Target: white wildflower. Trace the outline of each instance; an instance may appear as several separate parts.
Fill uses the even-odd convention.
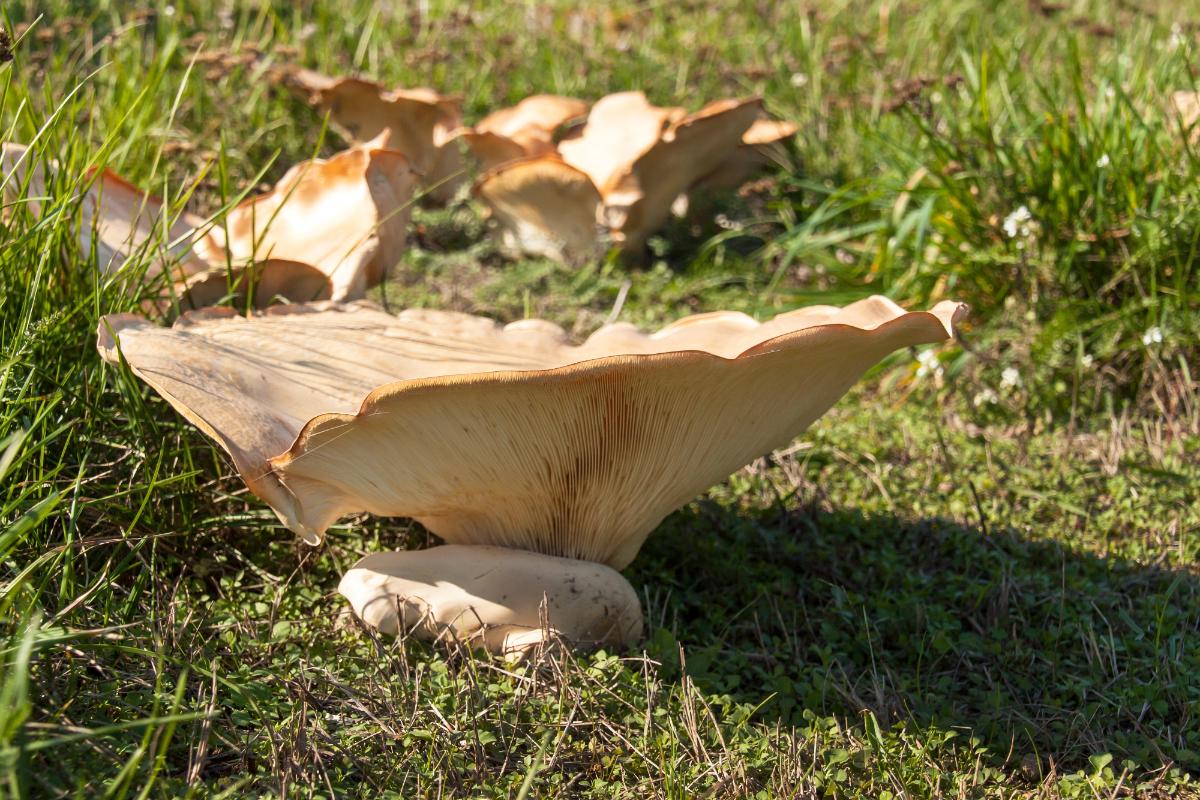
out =
[[[1096,168],[1102,169],[1108,167],[1110,163],[1110,159],[1107,153],[1104,153],[1096,162]]]
[[[916,374],[917,378],[923,378],[929,375],[940,377],[943,373],[943,368],[935,352],[931,350],[923,350],[917,356],[918,368]]]
[[[992,388],[986,387],[975,394],[972,400],[973,406],[977,408],[986,404],[991,405],[996,405],[999,401],[999,396]]]
[[[808,84],[809,80],[809,76],[807,74],[800,72],[795,72],[790,77],[790,82],[793,87],[797,88],[801,88]]]
[[[1003,222],[1003,229],[1006,235],[1011,239],[1028,236],[1031,232],[1032,215],[1027,206],[1021,205],[1007,216]]]
[[[1088,353],[1084,353],[1081,357],[1080,361],[1081,365],[1085,368],[1091,368],[1094,364],[1094,358],[1092,354]]]
[[[1172,51],[1178,50],[1184,44],[1186,40],[1182,26],[1177,21],[1171,25],[1168,47]]]
[[[173,17],[176,13],[176,9],[174,5],[167,5],[163,10],[164,16],[169,17]]]
[[[1019,387],[1022,383],[1020,372],[1014,367],[1006,367],[1001,374],[1000,387],[1006,389],[1013,389]]]
[[[1164,339],[1162,329],[1158,326],[1153,326],[1146,331],[1141,338],[1144,345],[1149,346],[1163,343]]]

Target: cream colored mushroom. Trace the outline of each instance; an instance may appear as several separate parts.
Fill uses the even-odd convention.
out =
[[[95,246],[103,273],[118,275],[133,255],[153,247],[145,274],[152,279],[167,271],[166,294],[156,303],[162,310],[176,300],[185,310],[251,292],[256,307],[282,298],[300,302],[317,299],[356,299],[382,280],[387,267],[399,259],[405,245],[415,176],[403,155],[385,147],[386,133],[379,140],[344,151],[327,160],[306,161],[292,168],[270,192],[239,204],[216,226],[188,213],[171,218],[159,199],[144,192],[107,169],[82,187],[80,246],[85,252]],[[10,198],[23,185],[36,213],[41,213],[37,198],[46,193],[45,170],[22,145],[5,144],[2,155],[6,192]]]
[[[539,159],[539,175],[553,184],[578,181],[567,177],[567,167],[588,177],[601,201],[596,208],[597,221],[616,246],[637,257],[649,236],[668,220],[674,200],[733,153],[762,109],[759,99],[717,101],[689,116],[680,108],[659,108],[649,103],[641,92],[626,92],[602,98],[593,107],[579,136],[559,143],[560,164],[550,155]],[[506,243],[524,247],[527,252],[547,254],[543,243],[547,238],[558,239],[563,261],[587,260],[605,243],[599,236],[582,241],[572,225],[572,235],[548,236],[544,222],[555,223],[564,216],[573,222],[581,212],[576,206],[547,206],[557,196],[542,182],[531,181],[526,161],[503,165],[480,178],[475,189],[494,213]],[[524,176],[510,179],[506,172],[523,170]],[[515,216],[513,209],[519,210],[525,217]]]
[[[342,577],[339,588],[363,622],[388,635],[409,632],[428,640],[451,639],[466,642],[502,654],[520,654],[550,638],[560,637],[574,644],[630,645],[641,637],[642,625],[640,602],[632,586],[615,569],[596,563],[492,546],[445,545],[419,551],[377,553],[364,557]]]
[[[879,296],[842,308],[815,305],[759,323],[741,313],[719,312],[686,318],[648,335],[625,323],[607,326],[576,347],[556,325],[534,319],[500,327],[485,318],[415,309],[394,317],[366,304],[315,304],[279,307],[246,319],[225,308],[186,314],[170,329],[129,314],[102,319],[98,347],[108,361],[126,360],[132,370],[227,451],[247,485],[270,505],[288,527],[315,545],[329,525],[351,512],[412,517],[451,544],[497,546],[624,568],[663,517],[749,461],[786,444],[826,410],[872,365],[895,349],[946,339],[965,307],[946,301],[929,312],[908,312]],[[536,628],[525,601],[525,615],[481,616],[481,622]],[[391,578],[421,580],[420,562],[398,558]],[[437,613],[437,625],[452,625],[455,614]],[[469,585],[458,585],[467,595],[487,596]],[[581,628],[550,621],[573,636]],[[390,583],[405,598],[406,584]]]
[[[174,218],[169,217],[160,199],[143,192],[110,170],[102,170],[97,174],[77,176],[78,186],[82,192],[79,243],[84,252],[96,248],[100,270],[106,274],[117,274],[127,265],[130,255],[148,248],[155,248],[145,277],[154,278],[170,265],[172,282],[179,283],[211,270],[211,266],[191,253],[202,219],[186,213]],[[44,165],[24,144],[4,143],[1,158],[6,199],[12,203],[22,187],[34,213],[41,214],[41,200],[48,191],[46,171],[50,168],[61,182],[72,178],[58,173],[58,165],[52,161]]]
[[[684,197],[695,193],[737,188],[766,167],[775,166],[786,166],[788,162],[788,153],[783,143],[798,133],[798,126],[790,122],[761,118],[756,120],[743,135],[741,145],[713,170],[690,187]]]
[[[841,308],[814,305],[759,323],[741,313],[719,312],[686,318],[648,335],[627,324],[607,325],[577,347],[551,323],[530,319],[501,327],[481,317],[414,309],[394,317],[366,304],[314,304],[279,307],[246,319],[225,308],[186,314],[170,329],[131,315],[108,316],[100,324],[98,347],[108,361],[126,360],[132,370],[227,451],[247,485],[273,508],[285,525],[314,545],[329,525],[353,512],[412,517],[451,544],[498,546],[624,568],[663,517],[744,464],[787,443],[832,405],[870,367],[895,349],[947,339],[964,306],[946,301],[929,312],[908,312],[879,296]],[[526,617],[480,615],[484,623],[537,625]],[[395,577],[424,575],[400,560]]]
[[[463,128],[456,132],[464,141],[484,169],[491,169],[507,162],[555,153],[555,133],[564,125],[587,114],[588,106],[586,102],[573,98],[555,95],[534,95],[523,100],[513,107],[493,112],[473,127]]]
[[[309,70],[291,68],[277,71],[278,78],[295,93],[323,113],[328,113],[331,126],[351,144],[360,144],[374,140],[385,131],[390,133],[390,145],[407,157],[420,177],[421,185],[433,199],[444,202],[452,198],[461,182],[463,168],[462,157],[455,139],[461,124],[459,100],[427,88],[385,90],[376,82],[355,78],[335,78]]]
[[[582,262],[601,255],[605,240],[601,233],[597,219],[601,204],[600,195],[588,176],[551,155],[502,166],[482,176],[473,192],[488,205],[492,216],[499,224],[501,248],[514,257],[524,254],[542,256],[566,263]]]
[[[416,177],[404,155],[388,147],[389,135],[384,131],[377,140],[342,151],[327,160],[318,159],[293,166],[269,192],[245,201],[228,213],[225,222],[197,245],[197,250],[208,263],[219,264],[228,256],[235,263],[268,258],[310,264],[329,277],[333,300],[357,299],[383,280],[386,269],[399,260],[405,246]]]

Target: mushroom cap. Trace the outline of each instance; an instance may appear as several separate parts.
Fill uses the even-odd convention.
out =
[[[765,324],[733,311],[697,315],[647,335],[624,323],[606,326],[575,347],[558,326],[530,319],[501,327],[484,318],[414,309],[394,317],[366,304],[310,304],[279,308],[244,318],[224,308],[186,314],[169,329],[131,315],[112,315],[101,320],[98,347],[107,361],[126,359],[132,370],[227,451],[249,487],[270,504],[287,527],[315,544],[329,525],[351,512],[413,517],[449,543],[498,545],[623,567],[632,560],[647,535],[666,515],[746,463],[789,442],[832,405],[870,367],[895,349],[947,339],[965,306],[943,301],[930,312],[907,312],[888,299],[877,296],[842,308],[815,306],[780,315]]]
[[[199,217],[186,213],[171,219],[160,199],[137,188],[111,170],[105,169],[79,178],[83,194],[80,206],[81,219],[79,233],[80,248],[87,252],[96,247],[100,269],[106,274],[117,274],[124,268],[132,254],[147,246],[160,245],[147,267],[147,277],[155,277],[171,264],[173,280],[180,281],[209,270],[209,265],[190,252],[199,236],[195,231],[202,223]],[[5,194],[11,197],[24,185],[34,213],[41,213],[39,198],[48,192],[46,167],[56,174],[59,166],[52,161],[45,165],[25,145],[9,142],[2,145],[0,160]],[[64,180],[69,176],[56,175],[57,179]]]
[[[291,301],[358,297],[382,279],[385,267],[398,259],[405,242],[409,208],[415,178],[402,154],[378,146],[383,140],[342,152],[327,161],[306,162],[291,169],[270,193],[246,200],[227,215],[224,228],[213,228],[197,216],[185,213],[170,219],[161,200],[139,189],[110,170],[102,170],[87,184],[81,205],[80,247],[88,251],[95,245],[104,274],[118,274],[135,252],[152,246],[146,275],[152,278],[170,269],[167,292],[147,307],[167,308],[174,299],[185,309],[202,307],[230,296],[242,298],[251,287],[253,304],[260,308],[282,297]],[[0,153],[8,195],[27,182],[31,204],[46,191],[45,171],[24,146],[8,143]]]
[[[591,180],[583,173],[553,155],[510,163],[491,170],[480,177],[474,188],[475,194],[486,203],[501,229],[503,248],[514,252],[543,256],[568,263],[583,261],[598,254],[600,243],[597,216],[601,200]]]
[[[586,102],[575,98],[556,95],[534,95],[524,99],[514,106],[493,112],[473,127],[460,129],[459,134],[485,169],[490,169],[512,160],[549,154],[555,151],[554,137],[557,130],[566,123],[584,116],[589,108]]]
[[[463,169],[462,159],[453,133],[462,126],[459,99],[428,88],[386,90],[377,83],[359,78],[335,78],[306,69],[292,69],[281,72],[283,82],[311,105],[330,116],[330,125],[351,144],[360,144],[374,140],[386,131],[390,135],[389,146],[405,155],[421,178],[421,183],[436,200],[445,201],[454,195]]]
[[[642,630],[641,604],[632,586],[615,570],[597,563],[489,546],[444,545],[424,550],[377,553],[364,557],[345,574],[338,588],[366,624],[388,635],[410,632],[425,640],[453,639],[481,645],[498,654],[518,654],[543,641],[546,634],[562,637],[575,644],[624,646],[639,640]]]
[[[744,135],[763,110],[759,97],[738,100],[724,100],[711,103],[696,113],[672,123],[659,142],[643,154],[603,193],[605,220],[618,242],[631,252],[640,249],[649,236],[667,222],[675,199],[728,157],[737,152]]]
[[[329,159],[304,162],[291,168],[269,192],[246,200],[228,213],[223,228],[215,228],[197,250],[209,264],[223,264],[228,253],[232,262],[273,259],[310,264],[329,277],[333,300],[362,298],[367,288],[381,282],[386,269],[400,259],[405,244],[416,177],[403,153],[381,146],[388,141],[386,132],[378,140],[340,152]]]
[[[794,136],[799,130],[798,125],[792,122],[760,118],[756,119],[743,135],[741,144],[712,171],[694,183],[689,192],[737,188],[761,170],[772,165],[786,165],[788,161],[787,151],[783,143]]]
[[[605,96],[593,105],[583,128],[578,136],[560,143],[558,149],[564,161],[589,176],[602,196],[606,196],[638,159],[657,145],[670,125],[686,116],[684,109],[673,107],[663,108],[652,105],[641,91],[630,91]]]

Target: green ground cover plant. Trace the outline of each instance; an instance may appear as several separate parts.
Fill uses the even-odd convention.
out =
[[[42,198],[20,191],[0,211],[0,797],[916,797],[1079,798],[1200,796],[1200,394],[1200,155],[1167,96],[1197,87],[1200,7],[1162,2],[991,3],[970,1],[544,3],[207,2],[141,3],[15,0],[1,9],[0,134],[60,163]],[[140,256],[119,276],[103,277],[78,241],[80,189],[104,165],[182,208],[214,215],[297,162],[341,147],[311,110],[263,77],[280,62],[460,93],[469,120],[537,91],[589,97],[639,87],[656,103],[697,106],[719,96],[761,94],[774,115],[800,123],[793,164],[721,200],[720,213],[664,229],[643,266],[605,259],[582,267],[501,259],[471,198],[415,213],[413,246],[373,298],[393,309],[426,305],[512,319],[546,317],[582,338],[612,315],[650,328],[695,311],[737,308],[761,319],[803,305],[884,293],[913,308],[952,296],[974,307],[960,343],[893,356],[792,447],[764,457],[667,519],[626,574],[643,598],[648,635],[632,652],[566,653],[530,666],[364,633],[334,590],[341,572],[368,551],[428,544],[429,535],[407,520],[356,519],[335,527],[319,550],[298,544],[238,480],[225,456],[125,370],[102,365],[93,345],[97,320],[155,294]]]

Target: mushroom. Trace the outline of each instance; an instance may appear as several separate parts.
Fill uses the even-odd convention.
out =
[[[597,218],[602,200],[592,181],[581,171],[565,164],[555,156],[545,156],[501,166],[485,174],[476,184],[473,192],[488,205],[492,217],[499,223],[500,247],[515,258],[523,254],[547,257],[564,263],[583,261],[600,255],[605,241],[598,226]]]
[[[229,212],[220,228],[186,212],[171,220],[160,199],[143,192],[110,170],[104,170],[86,185],[81,204],[80,247],[86,251],[96,248],[103,273],[118,275],[134,254],[154,248],[145,275],[151,279],[167,272],[168,295],[159,302],[161,308],[173,298],[184,308],[195,308],[250,291],[258,308],[281,297],[299,301],[318,299],[356,299],[382,280],[385,268],[398,259],[405,243],[415,177],[403,155],[386,147],[385,133],[377,140],[342,152],[327,160],[306,161],[292,168],[270,192],[242,203]],[[38,199],[47,193],[45,169],[24,146],[9,143],[2,146],[6,193],[12,197],[23,185],[36,214],[41,212]],[[57,165],[49,161],[45,166],[57,171]]]
[[[472,127],[461,128],[456,132],[465,142],[484,169],[490,169],[510,161],[553,153],[555,149],[555,134],[563,126],[587,114],[588,106],[586,102],[573,98],[555,95],[534,95],[524,99],[515,106],[494,112]]]
[[[183,282],[210,269],[209,265],[191,253],[201,219],[185,213],[174,219],[169,218],[160,199],[141,191],[112,171],[105,169],[79,177],[79,184],[83,192],[80,202],[81,222],[79,240],[82,251],[97,250],[99,267],[106,274],[117,274],[126,266],[132,254],[157,245],[156,255],[150,261],[146,276],[152,278],[162,273],[168,264],[172,265],[174,282]],[[58,165],[52,161],[44,163],[25,144],[3,143],[0,160],[3,170],[4,193],[10,202],[19,198],[22,188],[34,214],[41,214],[42,204],[48,193],[47,166],[59,181],[68,179],[58,173]]]
[[[561,327],[527,319],[502,327],[486,319],[450,312],[411,309],[394,317],[368,304],[319,303],[279,307],[245,318],[223,308],[185,314],[169,329],[132,315],[112,315],[101,320],[98,348],[110,363],[124,359],[133,371],[228,452],[247,486],[270,505],[285,525],[313,545],[331,524],[353,512],[412,517],[451,545],[503,547],[624,568],[663,517],[749,461],[786,444],[829,408],[864,372],[893,350],[948,339],[965,306],[945,301],[929,312],[906,312],[887,298],[875,297],[841,308],[814,305],[760,323],[741,313],[719,312],[684,318],[651,335],[623,323],[605,326],[579,345],[571,345]],[[475,605],[483,624],[538,626],[526,598],[499,618],[493,606]],[[423,562],[399,558],[374,571],[402,582],[388,584],[404,597],[404,580],[424,581]],[[426,597],[437,626],[455,626],[451,619]],[[469,581],[453,584],[474,597],[491,597]],[[494,562],[483,552],[470,562],[483,574]],[[362,608],[361,586],[347,584]],[[552,617],[553,628],[575,632]]]
[[[446,202],[454,196],[463,171],[462,156],[455,141],[457,130],[462,126],[459,100],[427,88],[385,90],[378,83],[358,78],[334,78],[307,69],[287,68],[277,72],[277,78],[312,106],[329,115],[331,127],[350,143],[359,144],[373,140],[385,131],[390,133],[390,146],[405,154],[420,177],[422,186],[432,198],[439,202]]]
[[[597,235],[583,243],[574,236],[559,235],[554,247],[546,248],[547,231],[543,223],[564,216],[573,221],[584,214],[585,192],[573,192],[570,205],[545,205],[558,198],[554,187],[577,183],[576,172],[588,176],[600,200],[594,209],[598,224],[620,249],[637,257],[649,236],[667,221],[674,200],[734,152],[762,109],[760,99],[715,101],[691,116],[678,108],[659,108],[649,103],[641,92],[626,92],[601,98],[593,107],[579,136],[560,142],[557,155],[541,156],[535,174],[522,161],[503,165],[483,176],[476,184],[476,193],[489,205],[501,227],[505,241],[529,252],[546,254],[547,249],[561,251],[565,261],[586,260],[603,242]],[[535,209],[540,221],[516,220],[510,211],[515,208]],[[506,173],[522,169],[521,179],[514,179]]]
[[[209,263],[222,263],[227,255],[233,263],[270,258],[310,264],[329,278],[333,300],[362,298],[367,288],[382,282],[386,269],[400,259],[405,244],[416,177],[404,155],[389,147],[387,131],[376,139],[341,152],[327,160],[317,159],[293,166],[269,192],[246,200],[229,212],[224,223],[198,244],[197,249]]]
[[[799,132],[796,123],[769,119],[764,117],[756,120],[743,135],[741,144],[711,172],[706,175],[677,197],[672,209],[677,216],[684,217],[691,213],[696,214],[696,197],[707,197],[716,192],[738,188],[757,173],[771,165],[788,165],[788,153],[783,143]],[[708,208],[708,203],[701,203],[701,207]]]
[[[428,640],[448,638],[486,647],[491,652],[519,655],[540,642],[562,638],[578,644],[630,645],[640,639],[642,628],[641,604],[633,587],[614,569],[597,563],[492,546],[446,545],[423,550],[376,553],[362,558],[343,577],[338,587],[362,621],[385,634],[413,633]]]

